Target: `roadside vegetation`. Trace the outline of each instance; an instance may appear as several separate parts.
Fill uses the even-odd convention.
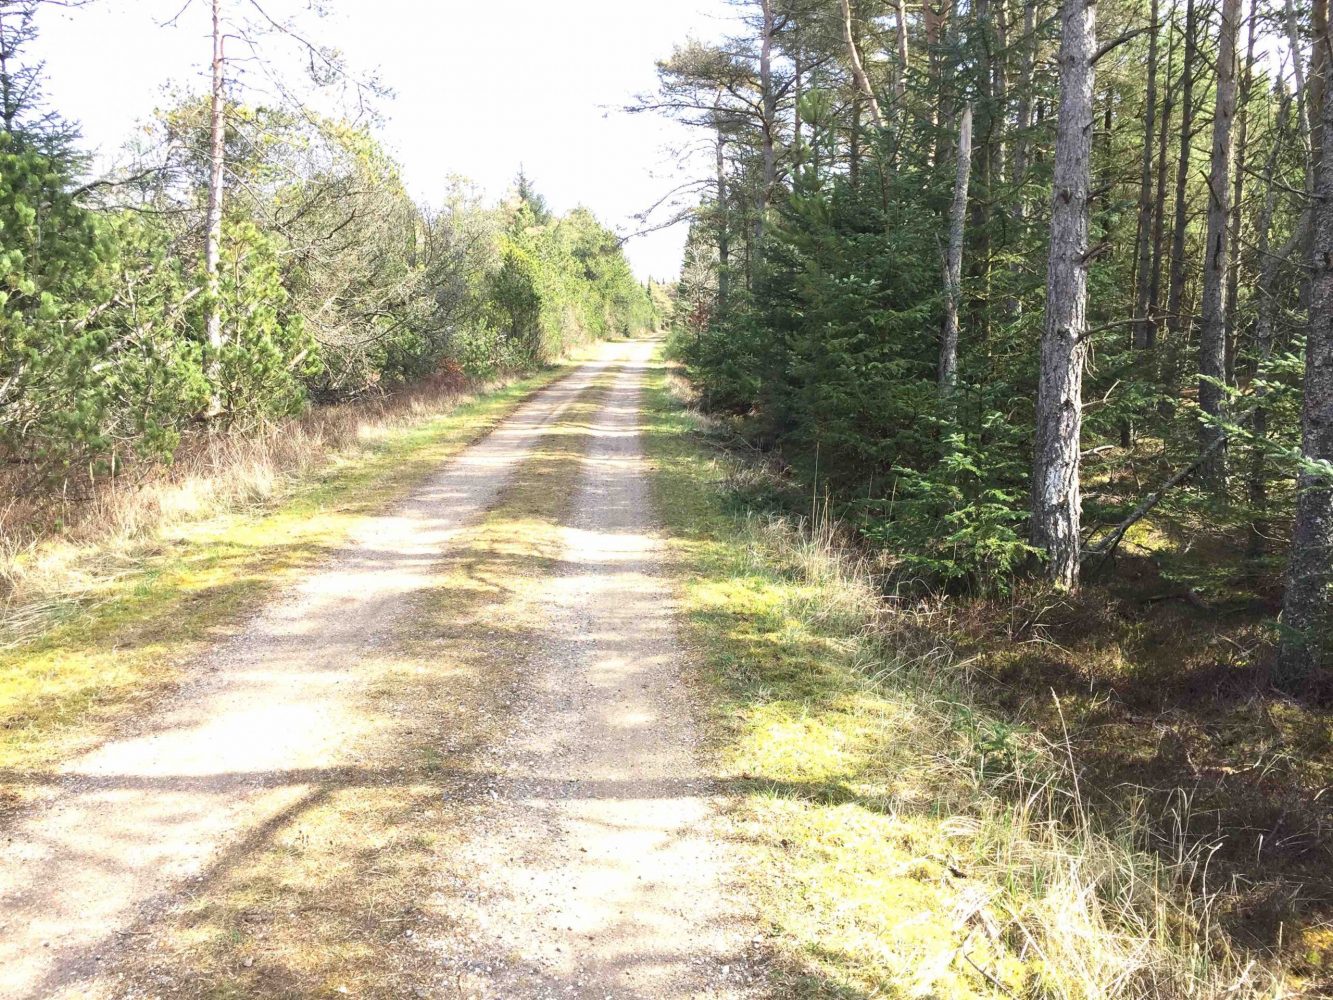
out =
[[[629,335],[653,325],[656,305],[631,273],[617,238],[584,209],[554,213],[523,172],[495,205],[459,180],[441,206],[416,205],[372,130],[380,86],[316,43],[319,21],[270,20],[260,6],[212,2],[213,25],[214,69],[206,93],[173,90],[111,165],[94,164],[81,147],[78,128],[44,99],[42,65],[31,53],[42,19],[58,6],[38,0],[0,0],[0,767],[25,769],[89,744],[125,713],[170,687],[195,653],[236,624],[270,592],[335,548],[359,516],[378,510],[507,414],[524,394],[560,375],[557,361],[596,339]],[[263,91],[223,52],[222,36],[244,37],[279,95]]]
[[[1159,981],[1067,958],[1093,995],[1222,995],[1234,975],[1238,992],[1280,987],[1318,997],[1333,988],[1333,382],[1333,145],[1327,4],[1233,0],[1003,0],[915,5],[882,0],[739,0],[730,33],[713,41],[683,40],[658,63],[658,86],[630,107],[687,125],[707,151],[676,211],[689,225],[671,347],[716,443],[747,467],[727,501],[756,513],[748,533],[767,538],[766,518],[803,519],[857,566],[853,615],[835,586],[788,598],[768,589],[749,611],[775,626],[750,654],[759,657],[818,624],[804,653],[816,702],[827,662],[864,662],[891,702],[929,676],[923,699],[944,713],[916,732],[895,707],[887,715],[934,759],[985,760],[985,784],[1013,785],[1000,802],[1050,800],[1029,814],[1082,874],[1062,890],[1073,905],[1099,897],[1104,930],[1086,932],[1109,955],[1140,946]],[[891,739],[868,741],[891,775],[906,774]],[[982,863],[1032,874],[1000,842]],[[954,785],[947,767],[933,779],[946,811]],[[814,722],[793,744],[824,745]],[[959,725],[976,746],[963,753],[951,741]],[[1029,994],[979,959],[1015,996]],[[784,567],[791,545],[769,539]]]
[[[966,614],[935,599],[886,596],[863,546],[835,525],[822,505],[793,510],[793,481],[753,452],[739,450],[728,427],[687,408],[690,390],[676,375],[656,374],[646,420],[659,506],[670,533],[686,622],[713,700],[713,743],[724,786],[739,797],[731,828],[778,956],[777,981],[794,996],[881,996],[1119,998],[1319,995],[1324,980],[1317,966],[1289,975],[1234,932],[1249,887],[1216,869],[1217,842],[1200,837],[1188,790],[1174,803],[1175,829],[1162,829],[1143,801],[1110,800],[1088,769],[1083,744],[1058,721],[1077,724],[1084,709],[1069,691],[1029,690],[1035,712],[997,701],[995,678],[965,641],[981,634]],[[1295,926],[1283,958],[1302,954]]]

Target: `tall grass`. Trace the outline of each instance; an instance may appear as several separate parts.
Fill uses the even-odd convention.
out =
[[[1219,925],[1218,913],[1227,904],[1229,886],[1208,880],[1209,843],[1187,839],[1189,795],[1183,788],[1176,797],[1176,834],[1166,843],[1149,831],[1163,827],[1083,786],[1069,740],[1052,740],[995,715],[986,705],[984,679],[934,637],[953,630],[941,621],[949,612],[943,601],[886,599],[874,567],[820,505],[814,518],[747,517],[748,547],[755,562],[777,558],[815,587],[786,609],[811,630],[845,637],[844,657],[869,688],[891,688],[916,718],[895,730],[912,745],[890,751],[912,757],[913,782],[929,795],[957,854],[955,863],[969,884],[954,918],[974,935],[991,938],[995,951],[1014,951],[1029,969],[1025,979],[1031,995],[1075,999],[1272,997],[1285,994],[1276,972],[1236,947]],[[1017,987],[985,969],[976,970],[1002,993]]]

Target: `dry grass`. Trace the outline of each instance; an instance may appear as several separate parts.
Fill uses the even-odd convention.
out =
[[[950,642],[950,610],[941,602],[892,600],[828,521],[746,515],[726,498],[754,492],[754,469],[700,443],[701,419],[684,412],[663,382],[654,394],[650,453],[658,464],[659,503],[677,540],[683,606],[720,702],[715,718],[720,764],[741,795],[732,821],[765,917],[771,922],[790,994],[815,997],[1019,997],[1097,1000],[1294,996],[1301,986],[1235,943],[1218,922],[1229,886],[1209,876],[1210,845],[1189,835],[1189,797],[1178,797],[1174,840],[1133,810],[1107,813],[1060,729],[1048,737],[989,707],[977,663],[961,658]]]

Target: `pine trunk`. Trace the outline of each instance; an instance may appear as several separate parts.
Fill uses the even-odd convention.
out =
[[[1193,99],[1195,62],[1197,51],[1195,36],[1196,29],[1195,0],[1186,0],[1185,43],[1182,72],[1180,145],[1175,182],[1174,221],[1168,290],[1167,325],[1171,334],[1178,334],[1185,326],[1183,312],[1183,295],[1185,283],[1185,240],[1187,221],[1187,188],[1193,129]]]
[[[1327,664],[1327,650],[1333,620],[1331,594],[1333,583],[1333,482],[1307,469],[1298,478],[1299,490],[1283,610],[1283,625],[1287,636],[1279,652],[1276,681],[1288,691],[1299,691]],[[1307,460],[1333,462],[1333,159],[1326,143],[1321,150],[1314,213],[1310,320],[1305,353],[1306,366],[1302,423],[1302,454]],[[1333,92],[1325,89],[1321,123],[1325,135],[1333,128]],[[1324,41],[1316,34],[1316,48]]]
[[[1159,0],[1152,0],[1147,79],[1145,95],[1145,122],[1140,177],[1137,260],[1135,279],[1134,347],[1139,350],[1147,350],[1153,346],[1155,332],[1149,313],[1150,302],[1154,195],[1153,186],[1153,153],[1156,140],[1156,91],[1159,23]]]
[[[1048,576],[1059,587],[1072,590],[1078,586],[1081,509],[1079,473],[1082,406],[1082,378],[1087,346],[1086,312],[1090,166],[1093,125],[1095,6],[1090,0],[1065,0],[1061,11],[1060,94],[1055,154],[1045,321],[1041,340],[1032,501],[1032,542],[1046,553]]]
[[[1200,472],[1210,488],[1221,495],[1226,488],[1226,446],[1213,447],[1226,432],[1214,422],[1226,417],[1226,307],[1225,290],[1229,267],[1232,182],[1234,143],[1233,123],[1236,100],[1236,48],[1241,12],[1240,0],[1223,0],[1219,33],[1216,96],[1209,181],[1206,249],[1203,270],[1199,370],[1199,403],[1204,416],[1211,419],[1200,427],[1200,451],[1209,455]]]
[[[966,215],[971,164],[973,112],[970,102],[964,107],[960,120],[956,157],[956,173],[953,197],[949,215],[948,245],[945,263],[945,315],[939,365],[939,384],[941,396],[948,396],[956,385],[959,336],[959,317],[964,228]]]
[[[205,270],[205,316],[206,338],[210,354],[207,371],[210,388],[209,416],[219,416],[224,406],[221,394],[221,352],[224,345],[220,296],[220,252],[222,233],[225,174],[225,123],[224,38],[221,22],[221,0],[212,0],[212,31],[213,55],[211,67],[210,142],[210,168],[207,207],[204,262]]]

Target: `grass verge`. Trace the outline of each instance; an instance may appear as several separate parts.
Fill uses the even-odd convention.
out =
[[[777,987],[786,995],[805,997],[1045,997],[1081,1000],[1139,997],[1258,997],[1292,995],[1267,968],[1234,948],[1216,928],[1216,888],[1207,882],[1207,855],[1181,845],[1174,855],[1149,842],[1148,824],[1121,815],[1115,824],[1098,821],[1066,744],[1054,743],[987,708],[971,689],[975,678],[910,610],[890,606],[829,529],[750,513],[735,499],[749,470],[710,445],[705,422],[688,411],[664,370],[653,379],[648,396],[646,447],[655,467],[656,499],[672,540],[687,631],[715,696],[712,729],[723,781],[738,791],[732,819],[745,871],[777,947]]]
[[[182,518],[144,535],[85,544],[78,556],[80,583],[76,599],[36,596],[7,606],[0,650],[0,805],[22,802],[22,773],[48,765],[102,739],[126,713],[134,713],[175,685],[192,657],[242,623],[268,595],[338,549],[359,519],[393,504],[446,460],[496,426],[532,393],[556,380],[569,369],[555,367],[475,397],[456,398],[448,410],[370,427],[317,466],[272,488],[265,497],[198,520]]]

